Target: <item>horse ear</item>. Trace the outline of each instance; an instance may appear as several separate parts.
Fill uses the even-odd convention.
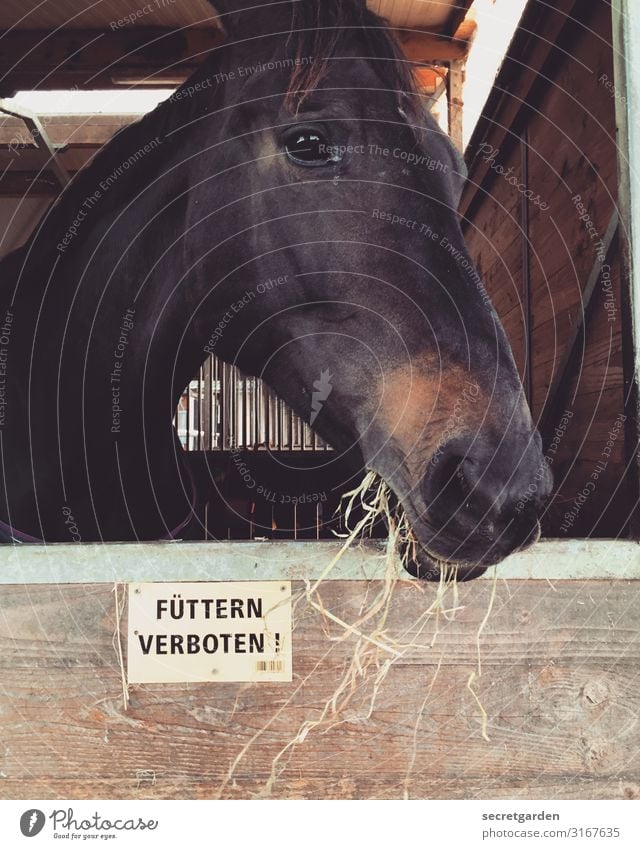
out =
[[[209,0],[218,18],[220,24],[231,38],[248,38],[272,32],[281,32],[291,24],[294,3],[290,0]],[[297,0],[298,3],[305,0]]]

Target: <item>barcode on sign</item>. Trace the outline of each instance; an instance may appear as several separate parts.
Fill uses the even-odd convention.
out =
[[[260,660],[256,662],[256,670],[259,672],[284,672],[284,660]]]

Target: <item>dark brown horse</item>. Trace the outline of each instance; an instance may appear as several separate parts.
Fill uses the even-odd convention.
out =
[[[0,264],[4,362],[0,514],[7,539],[69,541],[69,526],[81,540],[152,539],[177,532],[190,512],[191,490],[171,423],[178,396],[210,350],[264,380],[337,449],[384,477],[405,509],[419,546],[417,567],[424,576],[437,577],[437,560],[459,564],[459,576],[468,578],[536,537],[537,513],[551,485],[508,342],[465,248],[456,210],[464,177],[460,158],[428,113],[388,29],[360,0],[304,0],[276,2],[220,2],[216,5],[229,38],[168,101],[114,138],[45,215],[28,243]],[[538,490],[519,512],[517,505],[534,479]]]

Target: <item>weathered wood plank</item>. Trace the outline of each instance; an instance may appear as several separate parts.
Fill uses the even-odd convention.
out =
[[[138,120],[142,116],[134,114],[117,115],[105,114],[79,114],[75,115],[54,115],[42,116],[41,121],[54,145],[66,145],[98,147],[106,143],[119,130]],[[0,121],[0,147],[10,146],[13,154],[20,153],[21,148],[33,145],[33,139],[21,119],[1,116]]]
[[[529,778],[514,780],[482,777],[464,779],[415,776],[411,781],[409,797],[413,799],[578,799],[640,799],[640,784],[623,776],[609,778],[568,776],[550,779],[541,774],[534,782]],[[81,778],[57,781],[55,785],[43,778],[8,783],[5,799],[150,799],[154,800],[189,799],[197,800],[215,798],[219,786],[207,775],[190,777],[158,776],[152,775],[133,775],[119,779],[89,780]],[[405,776],[400,773],[382,779],[377,776],[345,777],[341,774],[328,781],[287,775],[285,799],[338,799],[342,800],[377,799],[397,799],[403,797]],[[228,792],[228,798],[249,798],[260,794],[267,778],[262,776],[242,777],[236,779]]]
[[[131,687],[129,709],[123,710],[120,671],[114,646],[115,602],[110,585],[2,587],[0,591],[0,798],[63,798],[167,798],[244,797],[264,793],[277,763],[271,796],[278,798],[399,798],[406,792],[413,797],[636,797],[640,781],[637,670],[640,659],[638,582],[513,582],[497,584],[492,612],[480,642],[483,674],[473,686],[488,715],[488,741],[482,738],[480,709],[466,683],[477,664],[477,632],[487,610],[493,586],[488,581],[459,587],[459,611],[453,621],[442,620],[433,648],[434,625],[430,622],[417,638],[411,627],[434,597],[434,587],[398,584],[384,630],[389,639],[420,643],[383,674],[384,652],[368,655],[369,667],[338,700],[339,708],[279,757],[306,722],[317,721],[352,660],[354,639],[335,641],[340,632],[302,602],[295,609],[294,684],[152,685]],[[354,621],[380,585],[336,580],[322,586],[322,603],[347,621]]]

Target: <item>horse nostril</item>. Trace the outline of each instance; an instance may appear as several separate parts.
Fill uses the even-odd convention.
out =
[[[438,528],[454,524],[458,526],[470,523],[475,526],[472,516],[483,512],[478,503],[478,494],[474,485],[474,475],[473,462],[462,454],[455,452],[451,452],[440,457],[432,462],[423,482],[423,495],[428,508],[429,517],[433,526]]]

